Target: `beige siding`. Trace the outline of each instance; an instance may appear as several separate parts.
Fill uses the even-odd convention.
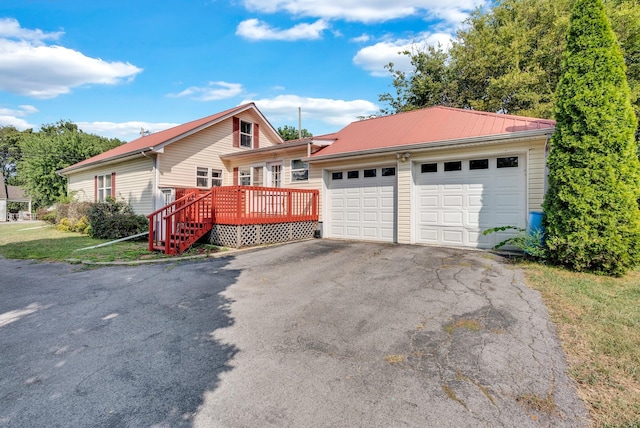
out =
[[[398,185],[397,216],[398,225],[397,226],[397,243],[411,243],[412,218],[411,214],[412,198],[412,188],[413,190],[412,178],[411,161],[398,162]]]
[[[68,183],[68,194],[74,193],[75,199],[82,201],[95,201],[94,186],[94,176],[99,175],[106,175],[116,172],[116,199],[128,201],[137,214],[147,214],[153,211],[153,198],[154,192],[153,179],[153,159],[141,157],[137,159],[98,167],[87,170],[69,174]]]
[[[313,189],[320,190],[320,186],[318,182],[311,180],[311,170],[309,176],[309,180],[305,181],[291,181],[291,163],[293,160],[302,159],[307,157],[307,150],[306,146],[302,146],[280,151],[277,153],[259,153],[254,156],[244,158],[241,160],[232,160],[227,163],[230,171],[237,167],[239,168],[257,166],[265,166],[269,162],[281,162],[283,166],[282,181],[282,186],[297,189]],[[225,185],[233,185],[233,177],[230,173],[228,177],[224,182]]]
[[[410,161],[404,162],[397,161],[395,153],[364,158],[338,161],[327,161],[314,163],[311,167],[309,177],[309,184],[321,188],[323,180],[323,171],[330,171],[353,167],[358,168],[372,165],[397,165],[398,177],[397,215],[398,227],[398,234],[397,239],[399,243],[413,243],[412,233],[414,216],[413,209],[413,183],[412,166],[421,162],[437,159],[457,158],[462,159],[479,156],[495,156],[511,154],[519,154],[528,160],[527,168],[528,204],[528,209],[535,211],[541,210],[541,206],[544,196],[545,170],[545,155],[544,150],[546,137],[516,142],[508,142],[497,144],[488,144],[455,148],[432,149],[411,153]],[[321,195],[321,205],[326,195]]]
[[[217,124],[165,147],[164,152],[159,155],[159,187],[196,187],[196,167],[205,167],[223,170],[223,183],[227,185],[231,183],[232,168],[227,165],[221,160],[219,156],[242,151],[248,151],[252,149],[233,147],[233,122],[231,118]],[[260,122],[258,116],[248,111],[236,116],[243,120],[260,124],[259,147],[266,147],[272,146],[277,142],[270,138],[268,133],[264,132],[267,125]]]

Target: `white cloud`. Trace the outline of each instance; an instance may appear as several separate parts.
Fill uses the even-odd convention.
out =
[[[362,34],[361,36],[352,38],[351,41],[357,43],[365,43],[369,41],[371,37],[370,36],[366,34]]]
[[[244,91],[242,84],[236,83],[230,83],[222,81],[218,81],[214,82],[210,82],[204,87],[200,87],[192,86],[176,94],[170,94],[167,96],[176,97],[190,97],[193,99],[201,101],[210,101],[231,98],[242,94]]]
[[[242,0],[247,9],[265,13],[286,12],[296,16],[318,17],[325,19],[339,19],[366,23],[381,22],[412,16],[421,16],[427,19],[441,19],[458,24],[475,8],[486,4],[487,0],[404,0],[400,1],[378,0],[325,0],[321,1],[313,0]]]
[[[410,58],[398,52],[409,51],[424,49],[428,45],[436,46],[439,42],[443,49],[448,49],[452,39],[452,35],[445,33],[437,33],[431,34],[425,33],[416,39],[402,39],[386,41],[382,41],[370,46],[365,47],[359,50],[353,59],[353,63],[369,71],[372,75],[383,77],[389,76],[388,72],[384,67],[390,62],[394,63],[394,69],[407,72],[411,70]]]
[[[340,100],[332,99],[303,97],[295,95],[280,95],[273,98],[269,98],[252,100],[245,100],[241,103],[254,102],[270,121],[282,120],[295,121],[297,124],[298,111],[298,107],[302,107],[302,114],[304,119],[316,120],[332,125],[341,127],[357,120],[357,116],[367,116],[375,113],[379,111],[379,107],[374,103],[364,100]]]
[[[300,23],[288,29],[273,28],[266,23],[255,19],[248,19],[240,23],[237,28],[236,34],[248,40],[279,40],[284,41],[307,40],[313,40],[321,38],[323,31],[327,29],[328,25],[324,20],[320,19],[313,23]]]
[[[2,108],[0,106],[0,126],[13,126],[19,130],[23,130],[37,127],[34,125],[29,123],[24,117],[30,114],[36,113],[39,111],[34,106],[28,105],[20,105],[18,109]]]
[[[128,122],[76,122],[78,128],[88,133],[92,133],[98,135],[111,138],[118,138],[122,140],[129,141],[139,138],[141,135],[141,130],[153,132],[157,132],[179,125],[175,123],[157,123],[137,121],[130,121]]]
[[[104,61],[98,58],[91,58],[77,51],[57,45],[45,45],[44,41],[50,39],[58,39],[62,33],[45,33],[40,30],[23,29],[15,19],[1,19],[0,27],[0,90],[41,99],[51,98],[68,93],[75,87],[93,84],[105,84],[112,85],[133,79],[142,69],[128,63]]]
[[[35,42],[41,42],[48,39],[55,40],[59,39],[65,32],[60,32],[44,33],[41,29],[31,30],[22,28],[17,20],[12,18],[0,18],[0,38],[11,38],[21,40],[27,40]]]

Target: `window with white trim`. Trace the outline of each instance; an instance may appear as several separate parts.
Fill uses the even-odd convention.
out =
[[[239,168],[238,173],[238,184],[241,185],[246,186],[250,186],[251,184],[251,168],[247,167],[245,168]]]
[[[247,122],[240,120],[240,141],[239,143],[241,147],[252,148],[253,146],[253,123]]]
[[[213,168],[203,167],[196,167],[196,187],[208,188],[222,186],[222,170]]]
[[[102,202],[106,201],[106,198],[112,196],[112,175],[110,174],[103,175],[97,176],[97,201]]]
[[[308,173],[309,171],[308,162],[303,161],[300,159],[291,160],[291,182],[302,181],[308,181]]]

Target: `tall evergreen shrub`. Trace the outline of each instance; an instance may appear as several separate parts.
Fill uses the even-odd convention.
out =
[[[640,263],[640,216],[637,200],[640,195],[640,164],[636,155],[635,130],[637,122],[631,104],[623,57],[604,10],[602,0],[577,0],[572,13],[563,62],[563,74],[556,91],[556,131],[552,138],[549,159],[549,187],[544,204],[549,259],[579,271],[590,271],[619,276]]]

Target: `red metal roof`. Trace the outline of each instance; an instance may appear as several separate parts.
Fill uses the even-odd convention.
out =
[[[62,172],[95,163],[107,161],[113,158],[118,158],[129,154],[133,154],[152,149],[164,143],[171,141],[200,127],[205,126],[227,116],[232,115],[245,109],[250,106],[256,107],[253,103],[248,103],[224,111],[216,114],[199,119],[142,137],[112,149],[63,169]]]
[[[312,157],[322,157],[328,155],[336,155],[396,147],[414,144],[428,143],[508,134],[536,130],[555,128],[555,121],[551,120],[533,118],[438,106],[393,115],[353,122],[338,132],[329,136],[337,139],[334,143],[315,153]]]

